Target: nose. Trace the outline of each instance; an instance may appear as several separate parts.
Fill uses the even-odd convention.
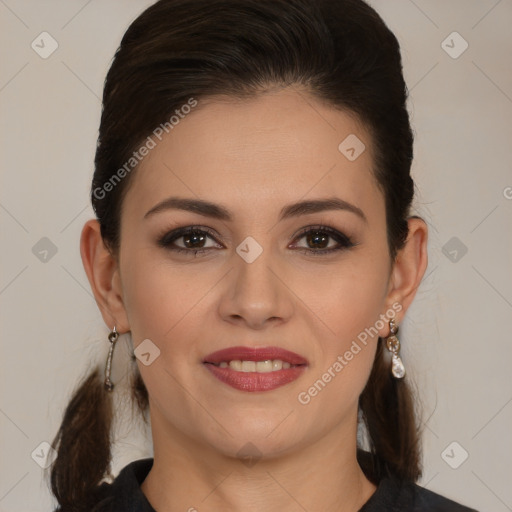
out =
[[[286,284],[286,277],[284,272],[272,257],[271,251],[264,251],[251,264],[235,253],[233,257],[234,268],[228,273],[219,306],[219,312],[223,319],[231,323],[245,326],[257,330],[264,329],[267,325],[287,322],[293,313],[293,293]]]

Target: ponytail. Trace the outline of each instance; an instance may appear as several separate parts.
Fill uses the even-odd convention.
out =
[[[414,407],[414,398],[407,379],[397,379],[392,376],[389,363],[385,359],[385,355],[382,338],[379,338],[373,367],[368,381],[359,399],[359,405],[368,436],[373,466],[371,470],[377,480],[383,477],[393,476],[403,480],[416,482],[421,477],[420,433],[417,425],[416,414]]]
[[[99,367],[95,367],[74,392],[64,414],[59,430],[51,444],[58,454],[50,469],[50,478],[51,490],[60,505],[54,512],[96,512],[95,505],[108,505],[102,501],[108,495],[108,486],[100,486],[103,480],[114,480],[111,470],[112,455],[111,446],[112,439],[111,434],[114,419],[113,408],[113,395],[104,389],[104,382]],[[135,413],[140,415],[147,428],[149,424],[148,412],[149,408],[149,395],[136,364],[136,356],[132,353],[130,357],[133,369],[130,375],[130,392],[132,420]]]
[[[89,512],[101,498],[101,491],[98,487],[101,481],[110,473],[111,455],[110,435],[113,415],[111,394],[105,390],[99,368],[95,368],[76,389],[64,413],[60,428],[52,443],[53,448],[57,451],[57,456],[51,467],[51,487],[60,507],[54,512]]]

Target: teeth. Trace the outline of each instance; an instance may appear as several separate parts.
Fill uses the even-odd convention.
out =
[[[219,363],[219,368],[226,368],[228,367],[233,370],[241,372],[251,372],[266,373],[283,369],[288,369],[292,366],[289,362],[285,362],[281,360],[250,361],[249,361],[233,360],[232,361]]]
[[[258,364],[254,361],[242,361],[241,364],[241,371],[244,372],[255,372],[256,370],[256,364]]]

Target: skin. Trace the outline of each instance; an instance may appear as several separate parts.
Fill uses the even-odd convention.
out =
[[[162,352],[148,367],[136,360],[149,394],[154,451],[154,464],[141,488],[156,510],[241,511],[357,511],[376,490],[356,462],[357,401],[369,376],[378,338],[374,337],[306,406],[297,400],[348,349],[359,333],[370,327],[396,303],[402,308],[395,316],[398,326],[412,301],[427,267],[427,226],[420,218],[409,218],[409,238],[394,262],[390,259],[386,236],[384,198],[372,174],[372,143],[366,129],[353,117],[315,99],[305,91],[292,88],[270,91],[249,100],[216,97],[204,100],[146,156],[133,176],[122,210],[120,255],[112,256],[103,244],[96,219],[88,221],[82,230],[81,251],[84,267],[105,323],[123,333],[131,331],[134,348],[149,338]],[[212,351],[236,345],[282,347],[304,356],[310,363],[300,378],[275,390],[253,393],[236,390],[214,378],[201,362]],[[157,245],[159,236],[186,225],[210,228],[216,237],[195,246],[209,251],[199,255],[177,253]],[[224,221],[181,210],[166,210],[144,218],[147,211],[169,196],[207,200],[223,206],[232,213],[233,221]],[[277,221],[281,207],[300,200],[339,197],[363,210],[367,222],[348,210],[328,210]],[[357,245],[324,255],[307,255],[299,249],[319,250],[340,245],[333,237],[319,247],[306,236],[297,237],[301,229],[324,224],[352,238]],[[365,142],[366,150],[352,163],[337,148],[350,133]],[[235,250],[247,236],[253,237],[264,250],[254,262],[248,264]],[[237,453],[250,441],[261,456],[254,465],[245,464]],[[389,324],[383,321],[378,336],[389,336]],[[174,243],[183,248],[188,240],[181,237]]]

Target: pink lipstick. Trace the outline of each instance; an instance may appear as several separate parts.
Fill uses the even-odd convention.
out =
[[[296,380],[305,370],[308,364],[307,360],[296,353],[277,347],[265,347],[259,348],[238,346],[217,351],[204,358],[203,363],[208,370],[218,379],[236,389],[251,392],[272,390]]]

